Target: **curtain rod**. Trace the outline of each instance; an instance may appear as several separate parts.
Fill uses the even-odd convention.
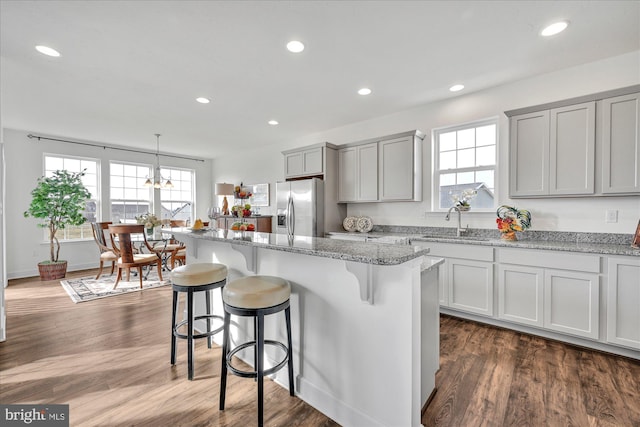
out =
[[[148,154],[181,159],[196,161],[200,162],[204,162],[206,160],[201,159],[183,156],[168,154],[166,154],[140,150],[126,148],[122,148],[105,145],[95,144],[91,143],[59,139],[29,134],[26,136],[31,139],[44,140],[48,140],[52,141],[69,143],[100,148],[124,151],[137,153]]]

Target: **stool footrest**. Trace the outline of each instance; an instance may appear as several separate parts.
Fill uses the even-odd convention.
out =
[[[207,332],[198,334],[193,334],[191,338],[196,339],[203,338],[212,336],[223,330],[224,325]],[[176,324],[176,325],[173,329],[173,335],[179,338],[184,339],[188,339],[188,335],[180,333],[179,334],[178,329],[183,326],[188,324],[188,320],[184,320]],[[218,315],[202,315],[194,317],[194,321],[204,319],[217,319],[221,321],[224,321],[223,317]]]
[[[228,353],[226,357],[226,363],[229,370],[236,375],[245,378],[257,378],[257,371],[247,371],[238,369],[233,366],[231,360],[236,353],[250,347],[256,347],[257,345],[256,341],[248,341],[238,346]],[[264,345],[272,345],[278,347],[285,352],[284,359],[274,366],[263,371],[263,376],[267,376],[276,372],[282,368],[287,364],[289,358],[288,355],[288,347],[281,342],[273,340],[264,340]]]

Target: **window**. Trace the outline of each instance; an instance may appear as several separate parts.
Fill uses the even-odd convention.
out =
[[[114,223],[135,223],[135,217],[149,212],[153,212],[153,187],[144,187],[143,184],[148,176],[152,176],[151,166],[116,162],[110,162],[110,183],[111,221]]]
[[[494,209],[497,132],[497,119],[491,119],[465,125],[446,128],[434,131],[434,206],[438,209],[447,209],[454,205],[456,201],[464,195],[474,192],[475,196],[469,203],[475,209]]]
[[[70,226],[60,230],[56,233],[59,240],[68,240],[89,239],[93,239],[92,232],[91,223],[96,222],[99,203],[99,181],[98,177],[99,161],[93,159],[46,154],[44,156],[44,175],[48,177],[52,176],[54,171],[59,170],[66,170],[73,173],[84,171],[82,182],[91,194],[91,198],[86,203],[84,214],[87,221],[82,226]],[[46,241],[49,239],[48,232],[45,228]]]
[[[191,220],[192,216],[194,201],[194,178],[195,174],[193,170],[168,168],[161,168],[161,175],[170,177],[174,188],[167,187],[161,188],[160,192],[161,196],[161,220],[171,219],[180,220]]]

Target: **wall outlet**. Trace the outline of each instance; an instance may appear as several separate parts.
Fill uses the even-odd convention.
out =
[[[605,221],[607,223],[617,223],[618,221],[618,211],[616,210],[606,210]]]

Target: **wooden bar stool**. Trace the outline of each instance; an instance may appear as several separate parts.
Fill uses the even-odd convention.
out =
[[[258,425],[263,426],[263,403],[264,399],[263,384],[263,377],[274,373],[288,364],[289,388],[290,395],[294,397],[294,389],[290,305],[290,298],[291,288],[289,282],[279,277],[258,275],[246,277],[232,281],[223,288],[224,323],[220,396],[220,410],[224,410],[227,370],[236,375],[247,378],[256,378],[258,390]],[[230,315],[254,317],[254,340],[243,343],[230,351],[229,338]],[[264,336],[264,316],[276,313],[285,310],[287,337],[287,345],[275,340],[266,340]],[[254,371],[244,371],[234,367],[232,363],[233,356],[238,352],[249,347],[254,347]],[[285,352],[284,358],[274,366],[268,369],[264,370],[264,355],[265,345],[276,346]]]
[[[223,325],[213,330],[211,328],[211,319],[218,319],[222,321],[224,317],[211,313],[211,303],[210,290],[217,288],[223,288],[226,283],[227,268],[224,264],[210,263],[196,263],[175,268],[171,273],[171,278],[173,293],[172,329],[171,356],[171,364],[175,366],[176,358],[176,338],[187,339],[188,365],[188,379],[192,381],[194,373],[194,361],[193,356],[195,339],[207,338],[209,348],[211,348],[212,336],[223,330]],[[194,316],[194,302],[193,297],[195,292],[205,292],[206,302],[206,314]],[[188,318],[176,324],[179,292],[185,292],[187,296],[186,305]],[[207,331],[198,334],[194,333],[194,320],[206,319]],[[178,329],[186,325],[186,333],[180,333]]]

